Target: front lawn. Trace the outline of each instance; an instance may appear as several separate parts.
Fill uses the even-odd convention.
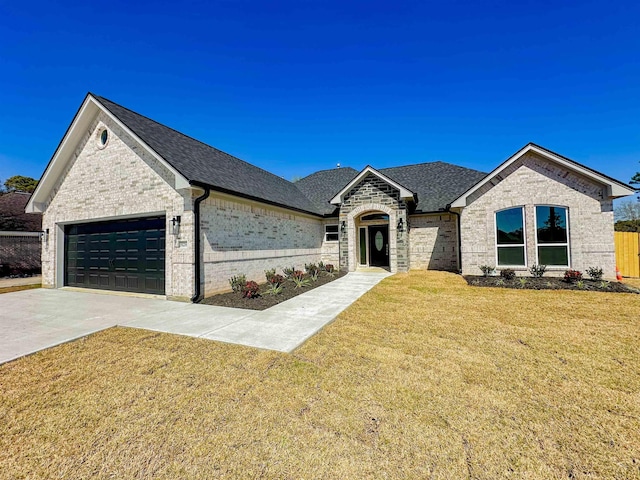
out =
[[[483,479],[508,478],[640,478],[640,295],[573,291],[543,291],[469,287],[461,276],[438,272],[412,272],[387,278],[292,355],[133,329],[115,328],[0,366],[0,477],[5,478],[475,478]]]

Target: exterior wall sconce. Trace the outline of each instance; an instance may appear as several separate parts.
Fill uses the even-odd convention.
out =
[[[180,232],[181,217],[179,214],[178,216],[174,216],[171,221],[172,227],[171,233],[175,236],[178,236]]]
[[[400,218],[397,225],[397,230],[400,232],[404,231],[404,225],[403,218]]]
[[[341,224],[341,232],[344,234],[346,231],[346,221],[343,220]]]
[[[47,243],[49,238],[49,228],[46,229],[40,232],[40,237],[42,241],[42,242]]]

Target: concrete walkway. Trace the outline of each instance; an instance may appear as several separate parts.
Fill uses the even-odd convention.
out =
[[[256,311],[205,305],[199,305],[147,298],[46,289],[27,290],[0,295],[0,364],[31,353],[82,337],[113,326],[124,326],[184,335],[285,352],[291,352],[331,321],[342,311],[389,274],[383,273],[353,272],[341,278],[263,311]]]

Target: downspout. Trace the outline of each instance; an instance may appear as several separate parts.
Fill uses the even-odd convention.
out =
[[[459,213],[451,210],[451,203],[446,206],[446,211],[451,214],[455,215],[457,218],[457,244],[458,262],[459,272],[462,273],[462,264],[461,241],[461,232],[460,228],[461,222],[461,217]]]
[[[194,256],[195,260],[194,265],[194,294],[190,301],[194,303],[199,303],[203,298],[200,281],[201,271],[201,256],[200,252],[201,248],[201,236],[200,213],[200,204],[210,196],[210,188],[203,185],[197,185],[204,189],[204,193],[195,199],[193,211],[194,219]]]

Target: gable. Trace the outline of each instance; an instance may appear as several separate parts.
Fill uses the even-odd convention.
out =
[[[352,195],[355,188],[364,183],[377,185],[377,188],[382,190],[397,191],[398,198],[405,199],[414,199],[416,194],[368,165],[356,177],[331,199],[331,203],[337,205],[344,203],[347,196]]]
[[[634,190],[629,186],[567,158],[559,155],[535,144],[530,143],[504,162],[480,181],[452,202],[451,207],[466,207],[472,201],[478,198],[479,193],[485,191],[498,183],[513,170],[514,164],[516,168],[524,158],[537,158],[549,165],[546,169],[547,172],[555,172],[554,176],[559,182],[568,177],[573,178],[573,183],[577,184],[587,182],[595,184],[604,189],[602,195],[608,199],[612,199],[634,194]]]

